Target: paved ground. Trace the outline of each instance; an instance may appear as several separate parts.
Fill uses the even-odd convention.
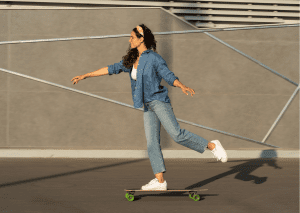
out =
[[[125,188],[139,188],[154,178],[150,164],[149,159],[28,159],[1,158],[0,163],[1,168],[0,185],[0,212],[19,213],[79,213],[120,212],[125,213],[146,212],[190,212],[247,213],[285,213],[294,213],[299,212],[299,159],[231,159],[226,163],[217,162],[213,159],[165,159],[167,171],[164,176],[169,189],[209,189],[207,191],[200,193],[201,200],[196,202],[189,198],[188,194],[152,192],[145,193],[135,192],[135,201],[129,202],[125,197]]]

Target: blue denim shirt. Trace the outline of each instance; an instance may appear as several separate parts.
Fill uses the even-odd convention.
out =
[[[176,87],[173,84],[175,80],[180,78],[175,76],[173,72],[169,70],[165,60],[157,53],[151,50],[147,50],[142,53],[140,57],[139,62],[137,69],[137,80],[132,79],[131,74],[133,68],[127,68],[123,66],[123,59],[118,63],[108,65],[108,69],[109,75],[116,74],[123,72],[128,72],[131,82],[132,96],[134,104],[134,108],[140,108],[144,105],[144,112],[147,112],[149,110],[145,104],[154,100],[158,100],[163,102],[170,103],[170,100],[168,96],[168,91],[167,87],[160,85],[162,78],[171,86]]]

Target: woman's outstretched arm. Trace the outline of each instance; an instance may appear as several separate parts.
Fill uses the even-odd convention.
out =
[[[74,81],[73,84],[77,84],[78,82],[79,81],[84,79],[88,77],[92,77],[105,75],[109,74],[108,69],[108,67],[103,67],[105,68],[102,68],[93,72],[92,72],[82,75],[74,77],[71,81]]]
[[[109,74],[108,71],[108,67],[103,67],[105,68],[102,68],[93,72],[88,73],[83,75],[84,78],[91,77],[93,77],[105,75]]]

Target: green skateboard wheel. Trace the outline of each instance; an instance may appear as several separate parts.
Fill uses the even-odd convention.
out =
[[[200,196],[199,195],[195,195],[193,199],[195,200],[193,201],[199,201],[200,200]]]
[[[126,193],[125,196],[128,200],[128,195],[130,194]]]
[[[132,195],[127,195],[128,202],[129,201],[133,201],[134,200],[134,196]]]
[[[189,194],[189,196],[191,199],[195,199],[194,198],[193,194]]]

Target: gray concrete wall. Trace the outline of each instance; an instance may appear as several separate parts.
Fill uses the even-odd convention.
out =
[[[187,96],[178,88],[171,87],[162,79],[162,85],[167,86],[175,115],[177,118],[260,141],[263,139],[296,88],[293,84],[274,74],[202,33],[190,33],[192,34],[156,35],[158,52],[167,62],[169,67],[183,84],[195,90],[195,97]],[[0,148],[36,148],[134,150],[147,150],[143,116],[143,112],[106,101],[94,98],[3,72],[0,72]],[[125,103],[133,106],[129,76],[126,72],[117,75],[89,78],[73,85],[70,79],[120,61],[129,46],[129,37],[118,38],[65,41],[0,45],[0,67]],[[195,29],[161,9],[149,9],[117,8],[96,10],[1,10],[0,29],[0,37],[1,41],[90,36],[125,34],[129,34],[136,25],[144,23],[154,32],[160,32],[176,30],[190,30]],[[211,33],[299,84],[299,27],[280,28]],[[278,146],[282,149],[299,149],[299,93],[295,98],[266,142]],[[179,122],[180,126],[209,140],[217,139],[221,141],[225,149],[270,149],[264,146],[240,139]],[[178,150],[188,150],[173,141],[161,126],[161,149]]]

